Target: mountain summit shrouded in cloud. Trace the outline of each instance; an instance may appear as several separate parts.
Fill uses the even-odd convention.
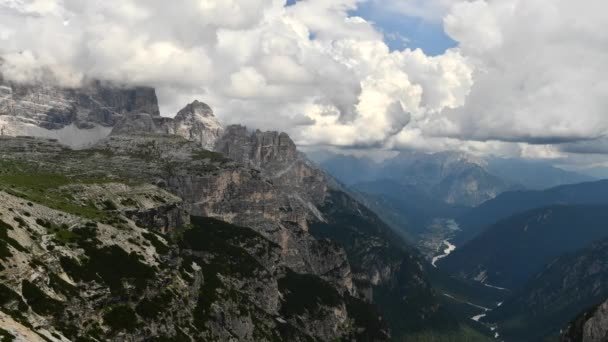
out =
[[[605,71],[607,34],[603,27],[606,2],[593,0],[582,3],[548,0],[462,1],[458,0],[406,1],[308,0],[301,1],[269,0],[190,0],[177,3],[155,0],[149,1],[1,0],[0,5],[0,70],[5,79],[22,82],[53,81],[71,88],[90,78],[158,88],[163,115],[172,115],[184,103],[198,96],[211,104],[223,121],[288,131],[300,145],[326,145],[362,148],[418,148],[428,150],[462,149],[472,153],[535,158],[562,158],[564,163],[580,161],[602,163],[608,126]],[[413,31],[389,32],[382,21],[384,11],[442,26],[447,36],[457,45],[432,56],[419,49],[390,50],[387,42],[398,34],[404,42],[417,40]]]

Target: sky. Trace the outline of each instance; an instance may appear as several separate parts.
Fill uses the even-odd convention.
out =
[[[194,98],[209,103],[224,124],[241,123],[255,128],[287,131],[301,147],[331,146],[338,149],[364,151],[418,149],[427,151],[458,150],[484,155],[548,159],[564,165],[593,166],[608,165],[608,67],[608,31],[605,26],[608,2],[599,0],[288,0],[157,0],[0,0],[0,72],[7,78],[20,82],[52,81],[67,87],[78,87],[85,79],[98,78],[128,85],[156,86],[163,114],[170,117]]]

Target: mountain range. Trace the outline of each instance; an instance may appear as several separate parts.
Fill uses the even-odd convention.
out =
[[[441,250],[447,240],[460,245],[478,234],[488,225],[496,222],[496,218],[484,220],[486,204],[508,192],[544,189],[557,185],[578,183],[593,180],[592,177],[559,169],[546,162],[491,157],[481,158],[461,152],[451,152],[427,153],[415,151],[403,151],[378,163],[369,157],[315,152],[310,155],[319,158],[320,166],[343,184],[355,196],[410,242],[420,249],[429,261]],[[508,203],[507,208],[514,204]]]
[[[125,87],[94,81],[80,89],[65,89],[42,85],[25,85],[3,82],[0,116],[2,131],[0,142],[0,265],[3,277],[0,289],[0,334],[29,341],[101,340],[140,341],[240,340],[251,341],[408,340],[421,334],[476,335],[464,322],[451,315],[442,306],[425,273],[423,258],[375,215],[347,193],[343,186],[306,159],[286,133],[253,131],[239,125],[222,127],[206,104],[195,100],[172,118],[161,117],[154,89]]]
[[[453,252],[450,256],[439,261],[437,265],[451,273],[503,288],[518,289],[545,265],[560,255],[576,251],[608,236],[606,224],[608,220],[608,205],[556,205],[527,211],[499,221],[486,229],[478,236]]]
[[[507,341],[540,341],[561,339],[565,341],[582,341],[585,334],[589,336],[585,341],[602,341],[602,331],[595,320],[591,319],[588,328],[583,328],[595,310],[586,316],[580,313],[595,305],[599,304],[607,298],[606,242],[608,238],[607,219],[606,180],[587,183],[561,186],[541,191],[522,191],[506,193],[470,211],[460,221],[464,233],[476,222],[480,233],[459,245],[451,254],[437,262],[439,268],[453,277],[468,281],[480,282],[490,289],[495,289],[501,306],[477,315],[476,319],[492,329]],[[578,315],[577,320],[567,323]]]
[[[474,206],[494,197],[501,192],[512,189],[512,185],[487,172],[485,161],[467,154],[458,152],[442,152],[431,154],[413,151],[404,151],[392,158],[387,159],[380,163],[376,163],[369,159],[339,155],[333,158],[327,159],[321,163],[321,167],[338,179],[351,186],[361,183],[383,180],[392,180],[406,186],[410,186],[419,192],[448,204],[468,206]]]
[[[560,186],[544,190],[513,191],[504,193],[492,200],[488,201],[458,217],[458,221],[463,231],[454,239],[458,243],[462,243],[467,241],[474,237],[492,224],[516,214],[524,212],[528,210],[555,205],[602,204],[608,204],[608,181],[602,180],[603,181],[590,182]]]
[[[526,189],[533,190],[541,190],[568,184],[573,184],[593,181],[601,177],[594,177],[586,174],[568,171],[558,168],[544,161],[508,158],[502,158],[492,157],[487,159],[487,168],[490,173],[512,183],[520,185]]]
[[[558,337],[561,331],[563,336],[575,341],[583,341],[573,336],[576,325],[582,324],[586,325],[580,335],[588,335],[584,341],[603,341],[606,337],[606,318],[601,318],[603,307],[596,309],[595,313],[591,312],[587,319],[597,313],[596,321],[574,323],[567,329],[568,323],[574,316],[603,301],[608,297],[608,240],[604,239],[580,250],[570,253],[566,253],[552,260],[527,283],[521,290],[517,292],[501,306],[486,316],[485,320],[495,323],[499,326],[502,336],[521,341],[536,341],[549,336]],[[562,330],[571,330],[572,332],[563,332]]]

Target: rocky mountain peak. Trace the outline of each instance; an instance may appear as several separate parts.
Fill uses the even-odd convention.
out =
[[[170,123],[166,133],[181,136],[189,140],[197,142],[204,148],[212,151],[216,142],[223,133],[224,129],[214,114],[212,109],[205,103],[196,100],[179,111],[172,122]]]
[[[196,117],[215,118],[213,111],[210,106],[205,103],[196,100],[191,103],[178,112],[175,118],[177,119],[180,118],[184,119],[190,117]]]
[[[287,133],[272,131],[265,132],[258,130],[252,131],[241,125],[231,125],[226,128],[224,134],[216,141],[215,150],[240,164],[259,170],[261,174],[271,180],[275,186],[290,194],[293,200],[298,202],[311,209],[311,213],[319,220],[323,220],[322,216],[315,207],[323,203],[327,195],[328,187],[336,185],[326,174],[310,162],[303,154],[298,151],[294,142]]]
[[[298,152],[295,143],[286,133],[273,131],[263,132],[259,130],[253,131],[249,131],[245,126],[237,125],[227,126],[224,136],[216,143],[216,151],[223,153],[232,159],[255,168],[264,169],[274,164],[282,164],[296,161],[301,157]]]

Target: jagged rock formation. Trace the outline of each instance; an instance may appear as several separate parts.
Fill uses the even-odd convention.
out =
[[[26,85],[2,81],[0,75],[0,126],[3,135],[9,135],[13,136],[22,135],[41,136],[58,139],[65,144],[76,147],[88,146],[110,134],[113,126],[123,117],[132,113],[146,113],[159,116],[158,104],[154,89],[145,87],[127,88],[109,85],[99,81],[91,82],[81,88],[75,89],[65,89],[42,84]]]
[[[301,153],[297,151],[296,145],[287,134],[276,132],[262,132],[258,130],[250,133],[245,126],[234,125],[226,128],[224,135],[217,141],[215,147],[216,151],[241,164],[258,170],[274,184],[290,194],[292,198],[306,206],[317,219],[323,220],[316,207],[324,202],[329,187],[339,188],[336,182],[315,166]]]
[[[173,134],[184,137],[188,140],[197,142],[202,147],[208,150],[213,150],[216,141],[223,134],[223,129],[218,120],[216,119],[212,110],[208,105],[198,101],[195,101],[178,112],[174,119],[172,127],[168,130],[167,134]]]
[[[145,340],[154,336],[183,340],[229,340],[252,341],[363,338],[381,340],[387,337],[382,323],[369,305],[352,295],[343,280],[350,276],[348,263],[335,244],[295,235],[310,251],[299,259],[306,263],[296,273],[290,266],[291,260],[284,247],[266,238],[254,229],[240,227],[209,218],[195,218],[190,222],[186,214],[214,209],[214,203],[192,202],[187,189],[178,187],[186,179],[205,186],[207,196],[213,192],[235,206],[256,194],[244,191],[266,183],[257,174],[178,137],[134,138],[126,143],[126,137],[114,137],[96,149],[73,151],[48,140],[24,138],[2,138],[0,145],[0,217],[3,221],[0,248],[4,279],[0,307],[6,321],[2,328],[13,336],[42,335],[53,341],[78,336],[117,340]],[[218,179],[223,172],[236,178],[243,177],[242,183],[230,184]],[[243,186],[240,193],[223,192],[214,186],[238,189]],[[154,182],[167,190],[152,185],[127,185]],[[319,276],[340,281],[325,282]],[[245,216],[246,209],[242,207],[239,214]],[[268,196],[273,189],[265,187]],[[297,229],[292,226],[278,229]]]
[[[569,325],[565,332],[563,332],[561,339],[562,342],[602,342],[608,340],[608,301],[580,315]]]
[[[125,116],[115,126],[112,131],[112,135],[164,134],[180,136],[190,141],[196,142],[205,149],[212,150],[217,140],[223,133],[223,129],[210,107],[205,104],[198,101],[195,101],[178,112],[174,118],[168,118],[146,113],[138,113]]]
[[[443,311],[428,280],[424,274],[422,258],[404,245],[398,237],[373,213],[344,192],[333,190],[329,192],[327,200],[320,209],[327,221],[312,224],[310,233],[319,238],[332,240],[344,247],[352,265],[354,281],[361,296],[370,298],[377,305],[393,329],[393,337],[397,340],[416,340],[406,335],[408,331],[423,331],[427,329],[444,329],[457,328],[457,322]]]
[[[418,254],[402,244],[377,217],[344,193],[338,185],[304,157],[285,133],[249,131],[244,127],[232,125],[223,130],[207,105],[194,101],[173,119],[163,118],[151,109],[128,111],[114,118],[111,134],[90,148],[72,150],[52,140],[0,137],[0,166],[8,169],[7,180],[21,173],[57,177],[68,184],[52,184],[44,193],[59,194],[50,201],[25,190],[16,194],[12,188],[3,188],[7,192],[55,210],[71,210],[77,207],[89,208],[94,213],[105,209],[115,214],[106,224],[108,230],[125,228],[126,232],[143,228],[162,234],[171,258],[163,258],[147,250],[148,257],[136,258],[149,267],[156,267],[166,273],[144,280],[153,288],[163,288],[156,279],[181,283],[175,291],[187,293],[180,312],[171,312],[173,320],[147,321],[141,312],[130,313],[144,300],[151,301],[164,294],[155,292],[138,282],[137,293],[147,297],[105,297],[98,303],[121,303],[119,311],[103,321],[104,312],[95,309],[85,316],[99,325],[100,336],[126,340],[142,340],[155,333],[174,338],[182,336],[203,339],[258,341],[277,339],[298,341],[307,339],[332,340],[336,339],[385,340],[389,334],[370,304],[393,304],[389,309],[380,308],[397,336],[405,336],[408,331],[428,328],[435,324],[446,327],[446,320],[437,320],[439,309],[437,298],[425,277]],[[56,324],[67,317],[52,317],[41,327],[70,335],[88,333],[90,326],[71,332]],[[99,280],[68,273],[68,280],[90,293]],[[143,323],[135,327],[112,328],[112,316],[130,315]],[[113,247],[111,238],[77,255],[82,266],[100,249]],[[143,196],[123,195],[137,193],[127,184],[148,184]],[[174,197],[158,200],[150,193],[161,191]],[[45,288],[43,292],[61,302],[67,300],[56,296]],[[63,196],[73,190],[88,196]],[[130,245],[118,246],[128,253],[135,250]],[[139,239],[135,236],[124,236],[129,244]],[[78,234],[70,225],[64,235]],[[126,289],[136,286],[121,278]],[[67,211],[72,215],[82,217],[83,213]],[[10,291],[21,293],[16,284]],[[188,225],[189,216],[198,217]],[[209,146],[215,146],[216,152],[208,151]]]
[[[79,148],[90,146],[111,134],[157,133],[174,134],[199,143],[203,147],[211,149],[223,130],[208,106],[198,101],[193,102],[180,111],[173,119],[160,116],[157,97],[154,89],[145,87],[126,87],[99,81],[87,82],[83,87],[74,89],[62,88],[44,84],[30,84],[26,85],[5,81],[0,77],[0,135],[17,136],[38,136],[56,139],[69,146]]]

